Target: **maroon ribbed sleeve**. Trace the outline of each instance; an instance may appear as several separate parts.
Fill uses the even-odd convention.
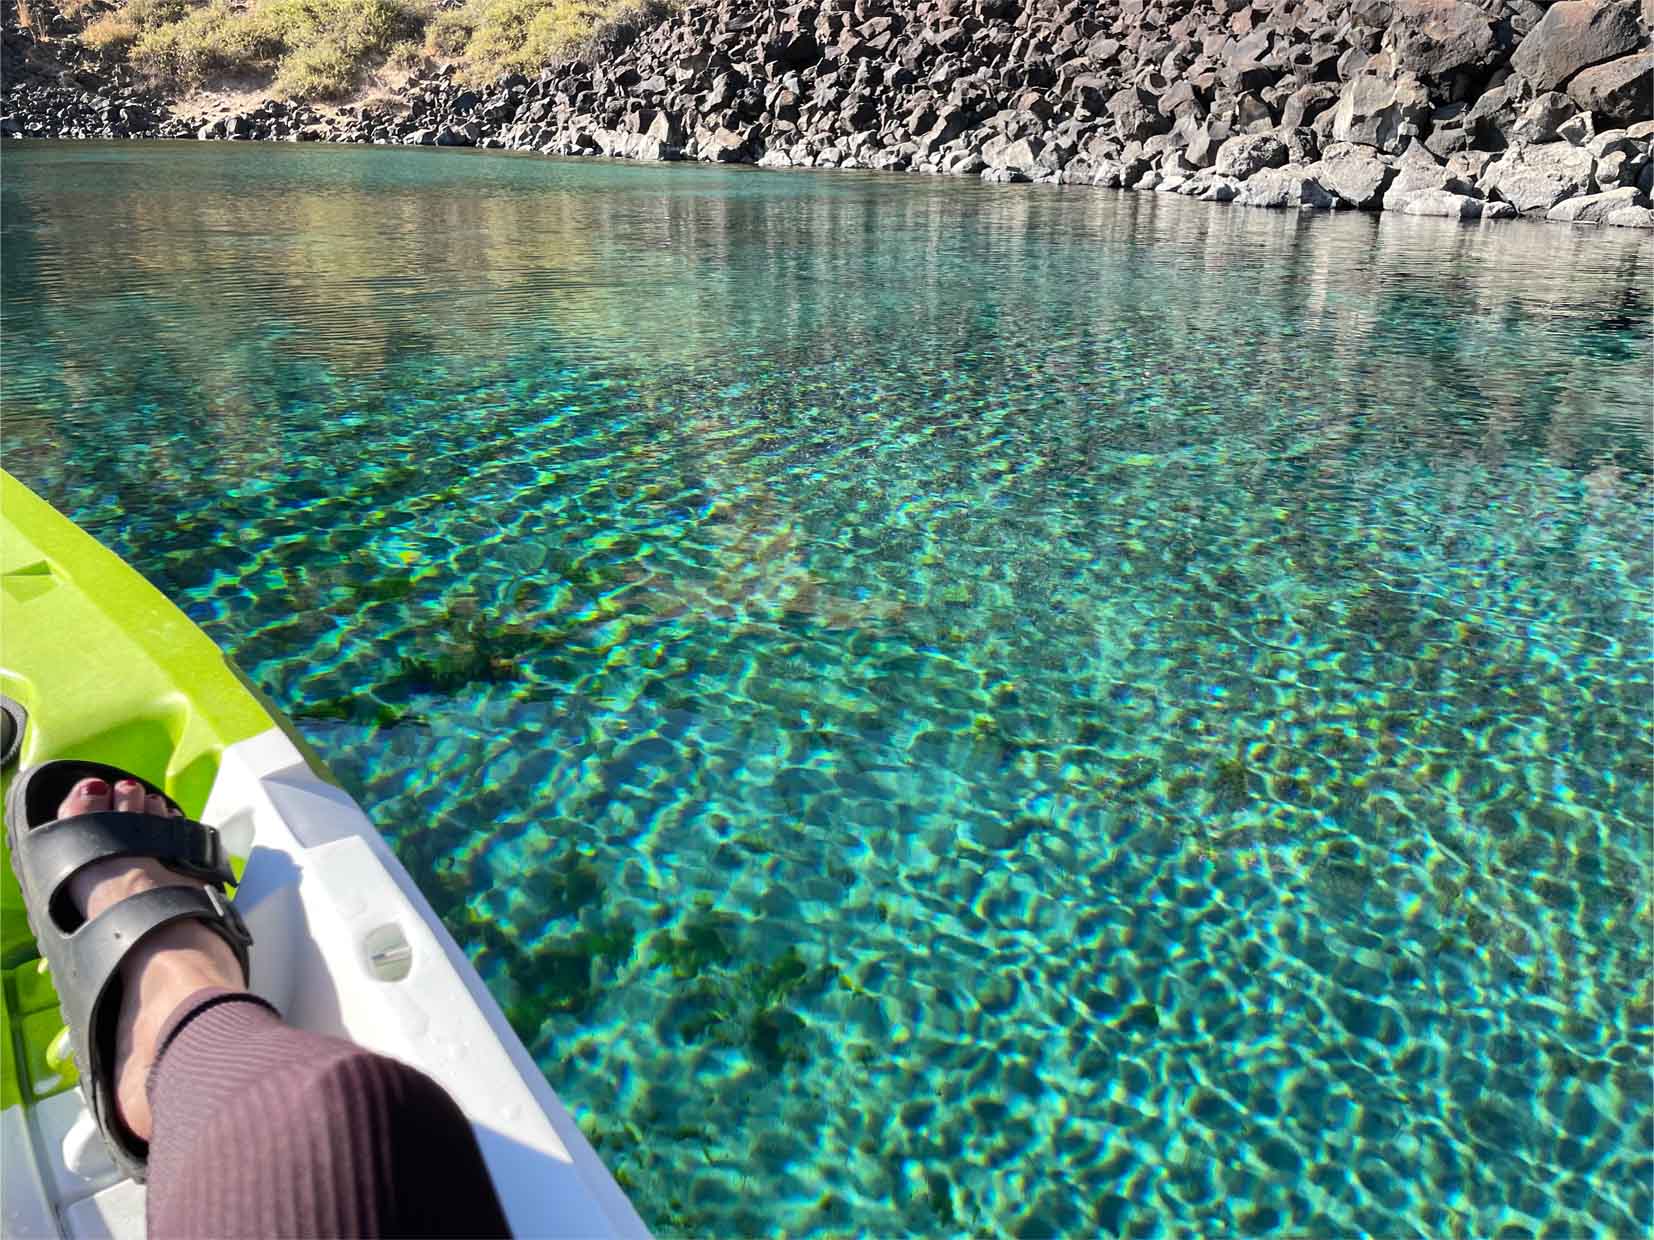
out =
[[[205,989],[184,1002],[161,1033],[161,1052],[147,1082],[155,1129],[149,1152],[148,1231],[155,1240],[182,1238],[404,1236],[433,1237],[496,1237],[510,1234],[469,1123],[442,1087],[414,1068],[340,1040],[290,1028],[265,1001],[245,992]]]

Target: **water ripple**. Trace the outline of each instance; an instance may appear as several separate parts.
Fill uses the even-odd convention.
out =
[[[299,723],[375,816],[653,1227],[662,1234],[1577,1235],[1646,1231],[1650,1222],[1649,669],[1649,242],[1582,230],[1220,210],[1147,195],[403,151],[33,143],[8,148],[3,204],[6,463],[176,596]]]

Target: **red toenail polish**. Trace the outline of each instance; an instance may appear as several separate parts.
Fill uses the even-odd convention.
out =
[[[107,784],[99,779],[89,779],[82,786],[83,793],[93,796],[107,795],[110,790]]]

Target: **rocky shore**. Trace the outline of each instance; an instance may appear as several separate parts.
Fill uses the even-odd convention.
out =
[[[753,163],[763,167],[858,168],[1147,190],[1263,207],[1380,209],[1460,219],[1530,216],[1561,222],[1653,228],[1654,0],[1374,0],[1261,3],[1233,0],[694,0],[640,29],[611,30],[586,60],[466,88],[443,66],[416,77],[395,100],[328,110],[273,101],[210,118],[191,117],[97,63],[43,73],[24,33],[7,23],[2,131],[10,137],[119,137],[288,140],[490,147],[552,154]]]

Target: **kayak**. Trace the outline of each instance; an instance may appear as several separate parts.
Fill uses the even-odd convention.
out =
[[[19,749],[0,780],[47,759],[85,759],[115,764],[161,784],[190,817],[216,826],[235,861],[235,903],[253,935],[251,988],[272,1002],[291,1024],[349,1040],[421,1068],[451,1094],[472,1124],[513,1232],[524,1237],[647,1237],[644,1223],[554,1093],[471,965],[365,814],[283,717],[192,622],[143,577],[11,476],[0,470],[0,693],[21,707]],[[145,1235],[145,1188],[117,1172],[82,1096],[52,984],[34,943],[8,855],[0,871],[0,1006],[5,1034],[0,1053],[0,1232],[6,1239]]]

